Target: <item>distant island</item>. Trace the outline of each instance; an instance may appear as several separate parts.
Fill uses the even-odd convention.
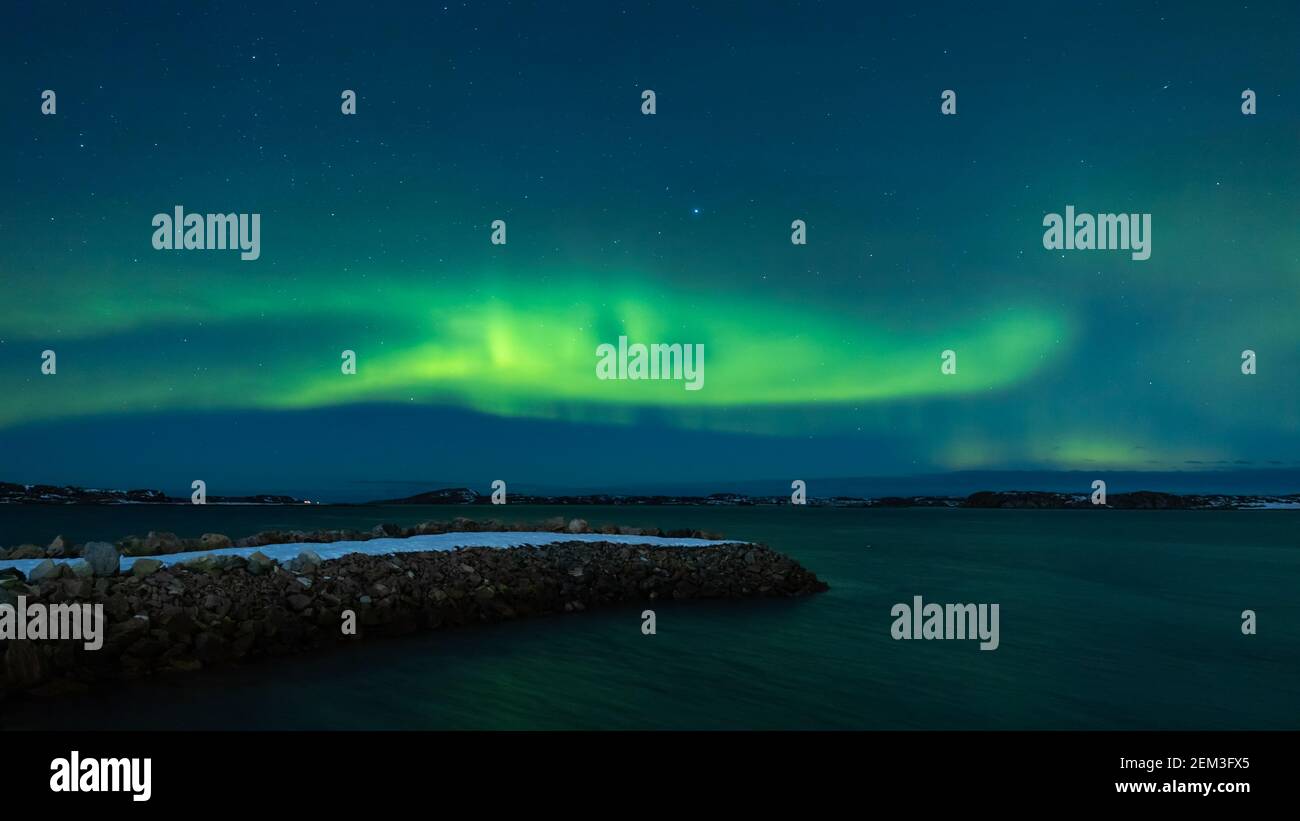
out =
[[[1090,492],[980,491],[964,496],[901,496],[857,497],[851,496],[807,497],[809,507],[870,508],[1071,509],[1184,510],[1267,509],[1300,509],[1300,493],[1285,495],[1245,494],[1179,494],[1151,491],[1139,491],[1109,494],[1104,505],[1092,505]],[[537,495],[510,493],[509,504],[548,506],[576,505],[593,506],[730,506],[791,505],[789,495],[753,495],[734,493],[716,493],[705,495],[653,495],[615,494]],[[154,489],[117,490],[89,489],[73,486],[31,485],[0,482],[0,505],[191,505],[189,497],[175,497]],[[334,504],[381,506],[406,505],[491,505],[491,496],[465,487],[439,489],[397,499]],[[329,504],[306,501],[285,495],[262,494],[246,496],[208,496],[207,504],[252,505],[284,505]]]
[[[1177,494],[1149,491],[1108,494],[1105,505],[1092,505],[1090,493],[1084,492],[1074,494],[1036,491],[981,491],[965,496],[889,496],[865,498],[848,496],[807,497],[807,506],[855,508],[875,507],[896,508],[923,507],[991,509],[1092,509],[1096,508],[1153,510],[1300,508],[1300,494],[1284,495]],[[788,495],[761,496],[732,493],[716,493],[703,496],[603,494],[541,496],[512,493],[509,498],[511,504],[545,505],[742,506],[792,504]],[[464,487],[431,491],[404,498],[369,502],[374,505],[483,505],[491,503],[490,496]]]
[[[150,489],[116,490],[90,489],[73,486],[59,486],[36,484],[30,485],[0,482],[0,504],[67,505],[71,504],[96,505],[191,504],[190,497],[171,497],[162,491]],[[261,495],[228,497],[218,496],[207,496],[207,504],[257,504],[268,505],[307,504],[288,495]]]

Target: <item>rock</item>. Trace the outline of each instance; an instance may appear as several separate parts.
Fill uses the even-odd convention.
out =
[[[110,621],[114,623],[123,621],[130,616],[130,605],[125,596],[117,593],[107,597],[104,603],[104,610]]]
[[[589,526],[587,521],[579,518],[574,518],[568,522],[567,529],[569,533],[589,533]]]
[[[49,672],[49,666],[37,642],[26,640],[7,641],[7,650],[4,656],[6,678],[9,685],[15,689],[31,688],[44,682]]]
[[[113,544],[105,542],[90,542],[83,547],[82,555],[95,576],[105,577],[114,576],[119,572],[120,562],[120,554]]]
[[[546,531],[559,532],[564,530],[566,526],[566,522],[563,516],[556,516],[545,520],[542,524],[541,529]]]
[[[232,542],[230,538],[222,534],[212,533],[205,533],[200,538],[200,543],[201,549],[208,550],[228,548],[232,546]]]
[[[248,557],[248,571],[253,575],[262,575],[270,572],[275,565],[275,561],[260,551],[256,551]]]
[[[80,579],[86,579],[94,576],[94,570],[87,561],[81,560],[70,563],[69,566],[74,576]]]
[[[0,586],[3,586],[6,579],[14,579],[20,582],[26,581],[26,575],[19,569],[13,567],[0,569]]]
[[[10,551],[9,560],[41,559],[45,557],[45,552],[41,547],[31,544],[23,544]]]
[[[228,642],[219,635],[206,632],[198,635],[195,640],[194,645],[195,653],[199,660],[208,663],[225,661],[229,655]]]
[[[145,540],[135,536],[129,536],[118,542],[117,546],[123,555],[130,557],[143,556],[150,555],[157,552],[157,544],[151,544]]]
[[[299,573],[314,573],[318,569],[322,562],[321,556],[313,551],[305,550],[289,563],[289,569],[294,572]]]
[[[185,609],[174,605],[169,605],[164,607],[159,619],[159,623],[171,636],[182,637],[191,635],[198,627]]]
[[[181,566],[193,572],[200,573],[209,571],[219,566],[213,559],[220,558],[207,555],[202,555],[183,561]]]
[[[74,600],[89,599],[93,594],[93,582],[89,575],[79,577],[69,569],[60,584],[62,597],[66,600]]]
[[[136,577],[146,577],[158,571],[164,565],[160,560],[147,558],[138,558],[133,564],[131,568],[132,575]]]
[[[174,533],[150,531],[145,540],[145,546],[148,551],[147,555],[163,554],[179,552],[184,548],[180,539]]]
[[[61,566],[49,559],[45,559],[33,568],[28,575],[28,580],[35,584],[52,579],[57,579],[61,574]]]
[[[70,546],[61,535],[57,535],[47,547],[45,553],[46,557],[59,558],[65,557]]]
[[[312,600],[309,596],[302,594],[291,594],[286,600],[290,608],[296,612],[303,610],[311,604]]]
[[[466,579],[470,587],[475,587],[481,583],[481,577],[475,569],[475,568],[467,564],[460,564],[459,569],[466,574]]]

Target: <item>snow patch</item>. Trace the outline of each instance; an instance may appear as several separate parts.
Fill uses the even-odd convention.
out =
[[[288,562],[305,550],[313,551],[324,560],[336,559],[349,554],[382,555],[417,552],[446,551],[474,547],[505,549],[526,546],[541,546],[564,542],[600,542],[651,547],[681,547],[704,548],[746,543],[738,540],[718,541],[694,538],[678,538],[643,536],[538,532],[472,532],[422,535],[405,538],[379,538],[363,541],[341,541],[329,543],[290,543],[241,548],[237,547],[142,557],[160,560],[165,565],[174,565],[203,556],[248,556],[258,551],[281,562]],[[28,575],[43,559],[0,561],[0,569],[13,567]],[[138,558],[122,556],[121,569],[127,572]],[[68,564],[81,559],[52,559],[55,563]]]

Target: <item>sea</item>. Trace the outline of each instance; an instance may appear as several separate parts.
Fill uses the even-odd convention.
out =
[[[610,507],[226,506],[0,506],[0,543],[107,540],[158,529],[189,537],[217,531],[235,538],[265,529],[368,529],[381,521],[402,524],[461,516],[531,522],[560,514],[602,524],[704,529],[767,545],[796,559],[831,585],[828,592],[794,600],[666,601],[349,644],[326,652],[98,687],[85,694],[0,703],[0,728],[9,729],[1189,729],[1300,729],[1300,510],[1200,511],[869,509],[781,506],[721,507]],[[927,603],[998,604],[1000,616],[998,649],[981,651],[978,640],[895,640],[891,610],[919,595]],[[642,633],[642,610],[655,609],[656,634]],[[1243,634],[1243,611],[1255,612],[1255,634]]]

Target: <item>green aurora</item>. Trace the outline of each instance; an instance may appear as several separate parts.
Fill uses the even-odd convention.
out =
[[[0,393],[1,480],[118,484],[191,470],[174,444],[125,479],[116,460],[82,445],[199,426],[229,475],[253,487],[258,456],[299,430],[302,446],[336,436],[339,480],[392,475],[382,461],[405,451],[398,431],[451,425],[480,451],[438,462],[438,476],[478,475],[482,460],[509,470],[522,436],[579,454],[555,481],[634,483],[651,460],[671,460],[688,477],[887,474],[978,469],[1193,470],[1300,466],[1300,243],[1296,242],[1300,65],[1286,32],[1265,24],[1179,27],[1153,52],[1079,22],[1081,29],[1030,6],[1007,28],[967,11],[779,21],[763,10],[743,23],[695,10],[687,29],[647,13],[574,20],[557,43],[526,36],[540,11],[518,10],[508,48],[478,10],[418,11],[342,27],[343,7],[292,24],[268,10],[253,31],[212,19],[212,41],[161,37],[115,22],[116,46],[76,39],[5,43],[15,58],[0,87],[15,114],[0,126],[11,169],[0,211]],[[179,204],[188,210],[261,213],[263,255],[247,263],[230,251],[154,251],[150,218]],[[1044,250],[1042,216],[1066,208],[1152,213],[1153,256],[1140,262],[1121,252]],[[706,386],[596,379],[596,347],[624,335],[632,342],[703,344]],[[336,434],[351,409],[367,409],[364,445]],[[358,88],[357,116],[339,115],[338,89]],[[38,91],[59,89],[59,114],[40,116]],[[939,115],[939,90],[959,91],[959,115]],[[1259,90],[1259,115],[1238,112],[1240,91]],[[639,114],[640,90],[657,89],[659,113]],[[808,245],[789,243],[793,218],[808,221]],[[509,244],[491,246],[489,224],[507,220]],[[1241,374],[1241,351],[1258,352],[1258,374]],[[562,57],[598,51],[599,72]],[[45,349],[57,352],[58,375],[40,373]],[[357,374],[340,373],[342,351],[356,351]],[[673,58],[632,44],[673,41]],[[941,374],[941,352],[957,352],[957,373]],[[1144,26],[1181,26],[1175,14],[1144,20]],[[774,29],[791,34],[779,51],[764,36]],[[1069,66],[1090,65],[1084,85]],[[629,467],[612,464],[613,440]]]

